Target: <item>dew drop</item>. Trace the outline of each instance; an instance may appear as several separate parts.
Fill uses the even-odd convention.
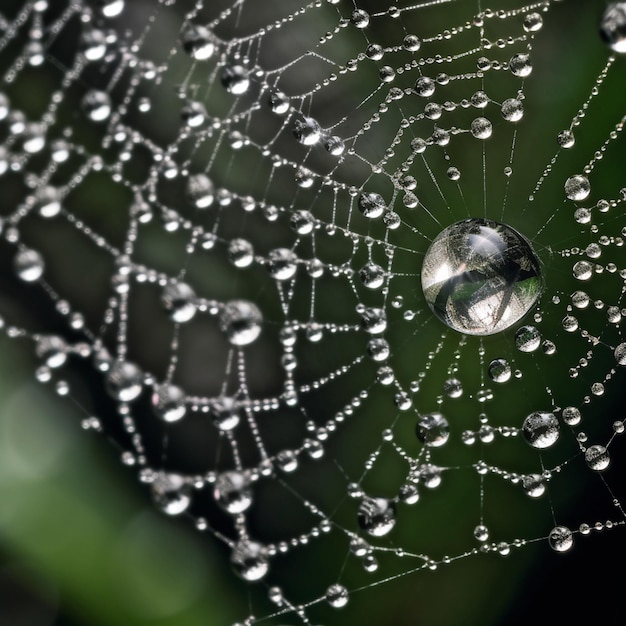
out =
[[[421,416],[416,427],[416,433],[419,440],[424,444],[430,447],[441,447],[447,443],[449,436],[449,424],[445,417],[440,413],[432,413]]]
[[[565,552],[571,549],[573,545],[573,536],[571,531],[569,528],[562,526],[555,526],[550,532],[548,539],[549,544],[552,549],[557,552]]]
[[[557,442],[560,433],[558,420],[553,413],[540,411],[536,411],[527,416],[524,421],[522,428],[523,435],[528,444],[537,449],[545,449],[552,446]]]
[[[533,326],[526,325],[519,328],[515,336],[515,347],[522,352],[533,352],[539,348],[541,341],[541,337],[539,331]]]
[[[186,483],[183,477],[177,474],[167,473],[159,473],[151,484],[151,492],[153,501],[159,510],[168,515],[172,516],[179,515],[185,512],[191,503],[191,489],[190,485]]]
[[[13,261],[13,266],[18,278],[25,282],[33,282],[38,280],[43,274],[45,265],[43,257],[37,251],[26,248],[22,248],[15,254]]]
[[[108,393],[115,399],[122,402],[130,402],[138,398],[142,391],[143,387],[143,374],[139,367],[132,362],[124,361],[116,361],[110,368],[107,374],[106,384]]]
[[[109,96],[106,92],[97,90],[89,90],[82,99],[82,107],[88,119],[94,122],[99,123],[106,121],[109,117],[111,113],[111,101]]]
[[[251,582],[257,581],[263,578],[269,572],[269,560],[266,548],[260,544],[256,542],[245,539],[238,542],[233,549],[230,559],[233,568],[236,574],[246,581]]]
[[[206,60],[213,56],[216,48],[214,36],[206,27],[199,25],[191,25],[184,30],[181,37],[181,41],[183,49],[187,54],[195,60],[200,61]]]
[[[260,310],[254,303],[244,300],[234,300],[227,303],[224,308],[220,317],[220,328],[226,335],[231,344],[237,346],[244,346],[253,343],[261,333],[263,318]]]
[[[611,459],[608,451],[604,445],[593,445],[586,449],[584,456],[587,466],[594,471],[601,472],[605,470],[609,467]]]
[[[488,367],[488,376],[495,382],[500,383],[504,383],[511,379],[512,371],[511,367],[508,361],[501,358],[492,360]]]
[[[249,479],[244,473],[237,471],[228,471],[220,474],[217,478],[214,485],[213,495],[218,505],[225,511],[234,515],[242,513],[248,509],[252,503],[252,492]]]
[[[168,423],[176,422],[183,418],[186,412],[186,397],[184,392],[180,387],[170,384],[163,384],[156,389],[152,396],[152,404],[155,414],[164,421]]]
[[[608,6],[603,15],[600,27],[600,35],[604,42],[615,52],[622,53],[626,53],[626,2],[613,2]]]
[[[232,66],[226,66],[222,69],[221,78],[221,82],[226,91],[234,95],[242,95],[248,91],[250,84],[250,80],[248,72],[242,65],[234,65]]]
[[[469,219],[453,224],[440,233],[431,244],[424,258],[421,274],[422,288],[428,305],[438,318],[452,328],[462,333],[473,335],[490,335],[510,327],[526,314],[532,307],[542,291],[542,280],[538,261],[530,245],[524,237],[508,226],[487,219]]]
[[[393,501],[383,498],[366,498],[361,502],[358,512],[358,522],[360,527],[370,535],[380,537],[388,534],[393,528],[396,522],[396,509]]]
[[[566,181],[564,187],[567,198],[574,201],[583,201],[589,196],[591,189],[589,181],[587,177],[582,175],[576,175],[568,178]]]
[[[179,282],[175,282],[168,285],[164,288],[161,297],[162,302],[165,308],[169,311],[170,317],[174,322],[183,323],[190,321],[195,316],[196,310],[196,295],[192,288],[185,283]]]
[[[349,600],[348,590],[343,585],[337,584],[333,584],[326,590],[326,600],[331,607],[336,608],[342,608],[346,606]]]

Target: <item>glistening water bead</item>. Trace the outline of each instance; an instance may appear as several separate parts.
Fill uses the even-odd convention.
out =
[[[509,226],[488,219],[472,218],[455,223],[443,230],[434,240],[425,255],[421,272],[422,287],[427,303],[436,316],[451,328],[465,334],[476,335],[489,335],[502,331],[519,321],[533,306],[542,292],[543,284],[539,262],[529,242],[519,233]]]

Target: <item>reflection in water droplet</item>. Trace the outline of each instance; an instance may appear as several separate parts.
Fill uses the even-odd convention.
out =
[[[421,275],[422,287],[427,303],[436,316],[453,329],[466,334],[477,335],[489,335],[502,331],[515,323],[529,311],[539,296],[543,288],[539,263],[530,245],[524,237],[508,226],[486,219],[468,219],[454,224],[443,231],[436,237],[425,255]]]
[[[384,498],[366,498],[360,504],[358,514],[358,522],[361,528],[373,536],[381,537],[388,534],[393,528],[396,522],[396,511],[395,504],[391,501]]]
[[[554,414],[549,412],[536,411],[527,416],[524,421],[522,428],[522,432],[526,440],[532,447],[540,449],[548,448],[555,444],[558,439],[560,434],[558,421]]]

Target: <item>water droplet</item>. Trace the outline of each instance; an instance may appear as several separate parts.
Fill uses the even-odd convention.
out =
[[[516,122],[520,121],[523,117],[524,112],[523,105],[521,101],[515,98],[511,98],[504,101],[501,107],[501,111],[503,118],[507,121],[512,122]]]
[[[432,464],[428,463],[419,467],[419,478],[421,483],[426,487],[430,489],[434,489],[440,486],[442,479],[441,472],[441,468]]]
[[[343,585],[337,584],[333,584],[327,589],[326,594],[326,599],[329,605],[335,608],[341,608],[347,605],[349,598],[348,590]]]
[[[373,219],[380,217],[383,213],[386,207],[386,203],[381,195],[372,191],[371,193],[364,193],[359,197],[358,206],[359,210],[366,218]]]
[[[175,322],[180,323],[184,323],[189,321],[195,316],[196,310],[196,295],[192,288],[185,283],[179,282],[168,284],[163,290],[161,297],[163,304],[170,314],[170,318]]]
[[[230,241],[228,248],[228,259],[235,267],[242,268],[249,267],[254,260],[254,253],[252,245],[249,241],[243,239],[237,238]]]
[[[577,408],[572,406],[568,406],[563,409],[562,414],[563,421],[570,426],[575,426],[580,423],[582,418],[580,410]]]
[[[523,435],[528,444],[537,449],[545,449],[551,447],[557,442],[560,433],[558,420],[552,412],[535,411],[525,418],[522,428]]]
[[[418,79],[415,84],[415,90],[417,94],[422,97],[428,97],[432,96],[435,92],[436,87],[436,83],[431,78],[422,76]]]
[[[130,402],[134,400],[141,394],[143,387],[143,374],[139,367],[132,362],[124,361],[116,361],[110,368],[107,374],[106,384],[109,394],[115,399],[122,402]]]
[[[289,98],[283,93],[279,91],[275,91],[269,94],[269,102],[270,108],[273,113],[277,115],[285,115],[289,110]]]
[[[532,12],[527,14],[524,18],[523,27],[526,32],[537,32],[542,28],[543,24],[543,19],[539,12]]]
[[[222,85],[230,93],[234,95],[241,95],[248,91],[250,84],[250,80],[248,72],[242,65],[235,65],[233,66],[226,66],[222,69],[221,78]]]
[[[47,218],[55,217],[61,210],[61,194],[57,188],[50,186],[45,186],[38,189],[35,196],[35,205],[36,209],[41,216]]]
[[[314,145],[320,141],[322,134],[322,129],[316,120],[310,117],[295,120],[293,131],[294,136],[299,143],[308,146]]]
[[[184,392],[180,387],[170,384],[163,384],[156,389],[152,396],[152,404],[155,414],[164,421],[170,423],[178,421],[184,417],[186,410],[186,397]]]
[[[183,31],[181,37],[182,47],[186,53],[194,59],[200,61],[208,59],[213,56],[216,48],[215,38],[209,29],[200,25],[191,25]]]
[[[21,248],[16,254],[13,260],[13,266],[17,276],[22,280],[26,282],[33,282],[38,280],[43,274],[45,265],[43,257],[36,251],[28,248]]]
[[[475,138],[484,140],[490,138],[493,132],[493,128],[491,122],[487,119],[483,117],[475,118],[471,123],[470,129],[471,133]]]
[[[541,341],[541,336],[538,330],[533,326],[526,325],[519,328],[515,335],[515,347],[522,352],[533,352],[539,348]]]
[[[453,398],[457,398],[461,397],[463,393],[463,389],[461,381],[455,378],[451,378],[444,381],[444,392],[448,397]]]
[[[415,52],[419,50],[421,46],[421,40],[416,35],[410,34],[406,35],[403,41],[403,46],[407,51],[411,52]]]
[[[96,61],[101,60],[105,56],[107,49],[106,35],[102,30],[96,29],[91,29],[89,30],[85,30],[81,35],[81,48],[85,58],[89,61]]]
[[[573,545],[573,536],[571,531],[569,528],[562,526],[555,526],[550,532],[548,539],[549,544],[552,549],[557,552],[565,552],[571,549]]]
[[[370,16],[365,10],[357,9],[353,11],[351,18],[353,23],[357,28],[362,29],[366,28],[370,22]]]
[[[532,71],[532,66],[529,55],[524,53],[518,53],[512,57],[509,63],[509,69],[515,76],[520,77],[526,77],[530,75]]]
[[[358,512],[358,522],[360,527],[370,535],[380,537],[388,534],[393,528],[396,522],[396,509],[393,501],[383,498],[366,498],[361,502]]]
[[[492,360],[488,368],[488,375],[494,382],[501,383],[507,382],[511,378],[512,372],[511,366],[507,360],[500,358]]]
[[[234,300],[227,303],[224,308],[220,317],[220,327],[222,331],[226,333],[228,339],[231,344],[237,346],[244,346],[250,344],[256,340],[261,333],[263,318],[261,312],[254,303],[244,300]]]
[[[208,118],[208,114],[204,105],[200,102],[190,101],[183,106],[181,110],[181,118],[185,125],[192,129],[197,128],[205,124]]]
[[[240,411],[236,401],[232,398],[227,396],[221,398],[212,404],[211,409],[214,424],[219,430],[224,431],[232,430],[237,427],[240,422]]]
[[[567,198],[574,201],[580,201],[584,200],[589,196],[591,189],[589,181],[587,177],[582,175],[576,175],[568,178],[566,181],[564,187]]]
[[[164,513],[172,516],[181,514],[186,511],[191,503],[191,487],[186,482],[183,477],[177,474],[165,473],[159,473],[151,484],[151,488],[152,498],[156,506]]]
[[[574,133],[570,130],[564,130],[558,134],[557,138],[557,142],[559,146],[563,148],[568,149],[574,146],[575,142],[575,138]]]
[[[618,364],[622,366],[626,366],[626,343],[621,343],[617,345],[614,351],[614,356]]]
[[[421,416],[416,427],[416,434],[421,442],[430,447],[441,447],[447,443],[449,436],[449,424],[445,417],[440,413],[432,413]]]
[[[189,176],[186,183],[186,195],[193,206],[199,209],[203,209],[207,208],[213,204],[215,197],[215,188],[210,178],[204,174],[201,173]]]
[[[526,314],[534,304],[543,289],[539,263],[530,245],[524,237],[508,226],[484,219],[468,219],[449,226],[436,237],[425,255],[421,273],[422,288],[428,305],[438,318],[453,329],[466,334],[477,335],[490,335],[510,327]]]
[[[247,510],[252,504],[252,492],[249,479],[244,473],[237,471],[230,471],[219,474],[214,484],[213,495],[218,505],[225,511],[231,514],[240,514]]]
[[[489,530],[485,525],[481,524],[475,527],[474,532],[474,536],[478,541],[483,542],[487,541],[489,537]]]
[[[531,474],[523,477],[522,480],[522,486],[525,494],[530,497],[535,498],[541,497],[545,492],[545,484],[541,475],[537,474]]]
[[[37,338],[36,355],[43,360],[47,367],[52,368],[56,368],[60,367],[66,362],[68,346],[63,338],[53,335],[48,335]]]
[[[270,274],[275,280],[284,281],[293,278],[296,273],[297,267],[297,256],[292,250],[285,248],[278,248],[269,252],[267,266]]]
[[[378,289],[384,284],[385,278],[385,272],[382,267],[372,262],[368,262],[359,272],[359,276],[364,286],[370,289]]]
[[[593,266],[590,262],[586,261],[579,261],[574,264],[572,271],[573,275],[576,279],[584,281],[584,280],[588,280],[592,277],[593,273]]]
[[[619,53],[626,53],[626,2],[614,2],[608,6],[603,15],[600,27],[600,34],[604,42],[608,44],[611,49]]]
[[[125,0],[99,0],[98,4],[102,15],[107,18],[112,18],[116,17],[120,15],[124,9]]]
[[[97,90],[89,90],[82,99],[82,107],[88,119],[94,122],[98,123],[106,121],[109,117],[111,113],[111,100],[109,96],[106,92]]]
[[[611,461],[609,453],[605,446],[601,445],[593,445],[586,449],[584,456],[586,463],[590,469],[599,472],[606,470],[609,466]]]
[[[269,561],[266,547],[258,543],[245,539],[238,542],[233,549],[230,560],[235,573],[248,582],[253,582],[261,579],[269,572]]]

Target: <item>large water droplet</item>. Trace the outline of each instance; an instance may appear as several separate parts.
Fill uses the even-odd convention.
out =
[[[245,346],[255,341],[261,332],[263,318],[261,313],[257,306],[253,303],[245,300],[234,300],[227,303],[224,308],[220,317],[220,329],[225,332],[230,343],[237,346]]]
[[[82,102],[82,107],[88,119],[94,122],[103,122],[107,120],[111,113],[111,100],[109,96],[106,92],[97,90],[90,90],[84,95]]]
[[[585,452],[585,461],[590,469],[600,472],[604,471],[609,467],[611,459],[608,451],[604,445],[591,445]]]
[[[556,526],[551,531],[548,538],[549,544],[552,549],[557,552],[565,552],[571,549],[573,545],[573,536],[571,530],[564,526]]]
[[[124,402],[130,402],[134,400],[141,394],[143,387],[143,374],[139,367],[133,363],[126,361],[116,361],[108,371],[106,383],[109,394],[115,399]]]
[[[247,510],[252,503],[252,492],[250,488],[250,482],[248,478],[244,473],[237,471],[228,471],[219,475],[216,480],[213,493],[215,500],[222,509],[231,514],[239,514]]]
[[[181,38],[182,45],[185,52],[191,56],[194,60],[205,60],[213,56],[215,49],[215,40],[211,32],[206,27],[199,25],[191,25],[183,31]]]
[[[163,304],[170,314],[170,318],[174,321],[180,323],[184,323],[189,321],[195,316],[196,310],[196,295],[192,288],[185,283],[179,282],[171,283],[164,288],[161,297]]]
[[[626,2],[614,2],[608,6],[602,17],[600,28],[600,34],[602,38],[609,46],[614,51],[620,53],[626,53]]]
[[[360,504],[358,514],[358,522],[361,528],[371,535],[380,537],[389,533],[393,528],[396,522],[396,510],[394,502],[384,498],[366,498]]]
[[[337,608],[341,608],[347,605],[349,598],[348,590],[343,585],[337,584],[332,584],[327,590],[326,595],[326,599],[330,606]]]
[[[183,477],[177,474],[160,473],[151,485],[152,496],[153,500],[158,508],[167,515],[177,515],[181,514],[187,510],[191,502],[191,489],[190,485],[186,483]]]
[[[266,548],[259,543],[244,539],[235,545],[231,554],[231,564],[236,574],[248,582],[252,582],[260,580],[266,575],[269,570],[269,561]]]
[[[428,446],[435,447],[443,446],[448,440],[449,436],[449,424],[445,417],[440,413],[430,413],[432,414],[423,415],[418,422],[416,428],[417,435],[421,442]]]
[[[37,251],[27,248],[23,248],[17,252],[13,260],[13,264],[17,277],[26,282],[33,282],[37,280],[43,275],[44,267],[44,259]]]
[[[250,80],[248,72],[242,65],[235,65],[233,66],[227,66],[223,68],[221,76],[221,82],[225,89],[230,93],[236,95],[243,95],[249,88],[250,84]]]
[[[182,419],[186,412],[186,397],[184,392],[180,387],[170,384],[159,385],[152,397],[152,401],[153,409],[156,415],[166,422],[171,423]]]
[[[522,428],[523,435],[527,442],[533,447],[539,449],[549,448],[557,442],[560,433],[558,421],[554,414],[550,412],[536,411],[527,416],[524,421]]]
[[[440,233],[431,244],[424,258],[421,275],[422,287],[427,303],[438,318],[452,328],[460,332],[473,335],[490,335],[510,327],[526,314],[534,304],[542,291],[542,282],[539,262],[527,240],[516,231],[505,225],[490,220],[477,218],[464,220],[451,225]]]

